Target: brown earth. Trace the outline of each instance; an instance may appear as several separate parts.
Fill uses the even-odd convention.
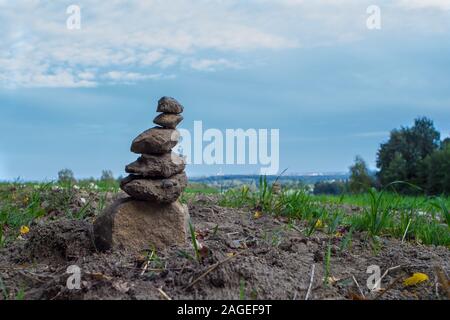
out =
[[[191,244],[155,252],[147,265],[145,256],[125,252],[97,253],[92,243],[92,222],[94,217],[88,217],[83,221],[60,218],[53,221],[45,219],[31,226],[31,233],[0,251],[0,299],[7,297],[13,299],[20,291],[24,292],[25,299],[167,299],[240,299],[305,299],[310,283],[312,265],[316,266],[309,299],[363,299],[361,291],[367,299],[445,299],[446,295],[436,276],[436,267],[448,275],[450,271],[450,251],[444,247],[423,246],[413,243],[402,243],[398,240],[383,238],[376,249],[366,238],[364,234],[355,234],[350,248],[340,253],[339,245],[343,238],[332,238],[329,285],[324,284],[325,265],[328,237],[320,231],[307,238],[300,232],[303,228],[302,224],[294,225],[264,215],[257,220],[249,209],[234,209],[219,207],[214,199],[200,195],[189,203],[190,216],[197,232],[199,243],[204,246],[201,251],[202,263],[197,261]],[[367,267],[371,265],[379,265],[382,274],[389,268],[401,266],[388,272],[382,281],[382,287],[387,291],[372,293],[366,288]],[[80,290],[69,290],[66,286],[67,279],[70,275],[65,272],[70,265],[77,265],[82,269]],[[415,286],[405,287],[402,282],[415,272],[427,273],[429,280]]]

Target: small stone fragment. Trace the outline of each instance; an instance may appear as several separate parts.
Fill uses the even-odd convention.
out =
[[[131,147],[131,151],[135,153],[146,154],[158,154],[167,153],[171,151],[173,147],[177,144],[180,136],[179,132],[177,130],[155,127],[145,131],[133,140]]]
[[[163,203],[170,203],[175,201],[180,197],[182,192],[187,185],[187,177],[185,173],[177,174],[169,178],[161,179],[146,179],[141,176],[137,176],[131,175],[122,180],[121,185],[122,190],[124,191],[133,198],[139,200]]]
[[[179,115],[180,114],[160,113],[153,121],[154,123],[165,128],[174,129],[175,129],[178,124],[183,120],[183,116]]]
[[[167,113],[178,114],[183,112],[184,108],[176,99],[169,97],[162,97],[158,102],[157,112],[162,112]]]
[[[158,178],[167,178],[174,175],[182,172],[185,168],[185,162],[183,158],[174,153],[166,153],[159,155],[147,155],[145,154],[140,157],[134,162],[126,166],[125,171],[128,173],[145,177]]]

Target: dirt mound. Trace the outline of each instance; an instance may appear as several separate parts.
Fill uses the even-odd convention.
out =
[[[80,220],[73,220],[63,219],[44,224],[38,224],[33,227],[23,248],[22,257],[30,262],[35,262],[53,264],[59,264],[67,262],[76,261],[81,258],[91,254],[95,249],[92,240],[92,225],[86,221]]]

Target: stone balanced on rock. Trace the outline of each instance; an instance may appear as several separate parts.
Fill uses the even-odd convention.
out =
[[[187,207],[181,204],[178,199],[187,185],[187,177],[184,171],[185,167],[185,162],[183,158],[172,152],[172,148],[178,143],[179,133],[175,128],[183,119],[181,114],[185,108],[175,99],[163,96],[158,103],[157,112],[161,112],[153,121],[157,126],[145,131],[133,140],[130,151],[141,155],[136,161],[126,166],[125,171],[130,175],[121,181],[121,188],[128,196],[116,200],[94,223],[94,239],[97,249],[103,251],[112,249],[133,251],[137,252],[148,249],[155,248],[161,249],[165,247],[185,243],[187,236],[187,227],[189,216]]]

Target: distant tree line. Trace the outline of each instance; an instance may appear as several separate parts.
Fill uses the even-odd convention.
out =
[[[347,192],[348,190],[348,182],[346,181],[319,181],[314,184],[314,188],[313,193],[317,195],[324,194],[335,195],[339,195]]]
[[[72,170],[65,168],[67,169],[63,169],[58,172],[58,182],[61,183],[76,183],[77,181]],[[100,181],[108,183],[112,183],[112,182],[116,181],[112,171],[110,170],[103,170],[100,179],[98,180],[92,177],[85,180],[94,182],[96,181]],[[116,180],[121,180],[123,178],[121,177],[120,177]]]
[[[376,164],[379,171],[371,175],[366,163],[361,157],[357,156],[354,163],[350,168],[350,177],[348,181],[340,182],[316,183],[314,193],[340,194],[345,192],[356,193],[364,192],[371,187],[379,188],[398,181],[403,183],[395,184],[395,190],[407,194],[420,192],[430,195],[450,194],[450,137],[441,141],[441,133],[435,129],[433,121],[425,117],[415,119],[413,127],[403,127],[391,131],[388,141],[381,144],[377,154]]]

